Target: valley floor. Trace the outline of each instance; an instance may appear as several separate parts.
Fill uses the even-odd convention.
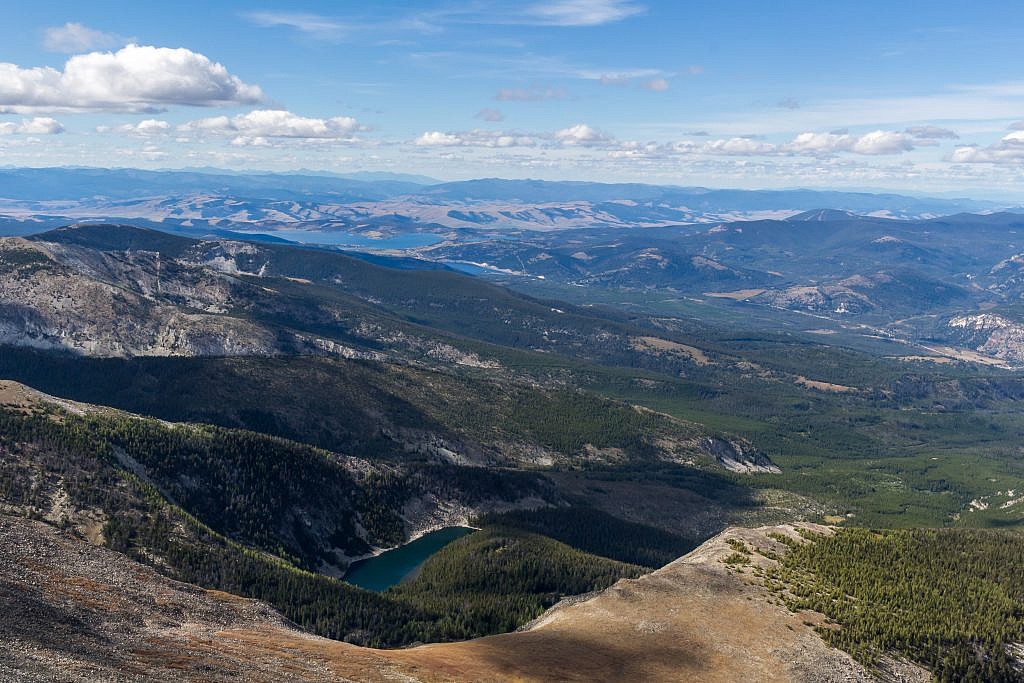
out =
[[[818,615],[791,613],[746,573],[723,562],[733,552],[729,539],[741,539],[753,547],[780,545],[766,535],[771,531],[797,537],[794,527],[787,525],[757,529],[730,529],[679,560],[636,580],[623,580],[590,598],[566,601],[547,612],[527,630],[457,643],[442,643],[395,650],[376,650],[324,639],[300,631],[263,603],[176,582],[107,549],[91,546],[41,522],[0,516],[0,638],[6,645],[0,653],[0,680],[51,681],[58,672],[61,680],[260,681],[541,681],[552,680],[741,681],[873,681],[872,675],[845,653],[827,646],[811,627]],[[922,670],[900,666],[901,680],[928,679]]]

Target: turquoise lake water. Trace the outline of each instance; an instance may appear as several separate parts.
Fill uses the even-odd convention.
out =
[[[399,583],[414,574],[428,558],[449,543],[473,532],[474,529],[466,527],[448,527],[428,533],[416,540],[383,553],[377,556],[354,563],[343,577],[345,581],[366,589],[379,592]]]

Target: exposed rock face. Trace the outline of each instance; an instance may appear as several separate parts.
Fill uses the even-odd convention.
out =
[[[947,330],[958,344],[969,347],[984,355],[1004,360],[1013,363],[1024,363],[1024,324],[1017,322],[996,314],[985,313],[972,315],[961,315],[952,317],[947,324]]]
[[[826,645],[806,623],[817,615],[791,613],[775,603],[749,572],[732,571],[723,561],[733,550],[727,541],[738,538],[753,547],[782,546],[766,535],[772,531],[796,537],[793,526],[728,530],[685,557],[637,580],[624,580],[591,597],[566,601],[543,615],[528,630],[459,643],[438,644],[390,651],[368,649],[303,634],[261,603],[172,581],[109,550],[87,546],[54,528],[20,518],[0,517],[0,640],[0,680],[39,681],[197,681],[606,681],[871,681],[873,677],[847,655]],[[921,669],[903,664],[900,680],[926,680]]]
[[[988,287],[989,290],[1013,298],[1020,298],[1024,292],[1024,254],[1016,254],[999,262],[989,271],[988,276],[993,280]]]
[[[772,462],[767,456],[748,441],[736,437],[728,438],[717,436],[707,436],[698,440],[698,447],[701,451],[714,458],[717,462],[730,471],[747,473],[762,472],[778,473],[782,470]]]
[[[104,356],[147,355],[195,355],[264,354],[273,352],[278,346],[273,334],[242,317],[225,314],[240,290],[248,286],[206,268],[189,267],[151,252],[102,252],[78,247],[10,238],[0,240],[0,342],[44,348],[60,348]]]

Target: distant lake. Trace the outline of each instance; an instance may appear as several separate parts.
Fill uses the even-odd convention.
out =
[[[334,231],[290,230],[282,230],[252,233],[277,237],[300,243],[309,244],[338,246],[345,247],[358,247],[377,250],[394,249],[405,249],[428,246],[443,241],[444,236],[427,233],[404,233],[390,237],[380,239],[376,239],[360,235]]]
[[[441,261],[446,265],[456,270],[475,275],[493,273],[494,271],[474,264],[452,261]]]
[[[466,527],[447,527],[426,534],[416,540],[376,556],[354,563],[343,577],[345,581],[365,589],[380,592],[411,577],[429,557],[451,542],[471,533],[476,530]]]

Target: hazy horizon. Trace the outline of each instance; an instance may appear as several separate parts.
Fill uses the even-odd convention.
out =
[[[386,171],[422,174],[447,180],[492,176],[748,188],[799,187],[1009,196],[1024,189],[1024,86],[1015,64],[1020,7],[1001,5],[996,13],[942,2],[907,9],[872,1],[843,9],[796,1],[776,8],[743,1],[696,8],[643,0],[555,0],[532,3],[378,3],[352,11],[321,1],[255,8],[243,2],[139,7],[125,4],[25,6],[8,18],[9,39],[0,54],[0,164],[31,166],[84,165],[150,168],[214,166],[237,171],[256,167],[272,172],[312,169],[328,172]]]

